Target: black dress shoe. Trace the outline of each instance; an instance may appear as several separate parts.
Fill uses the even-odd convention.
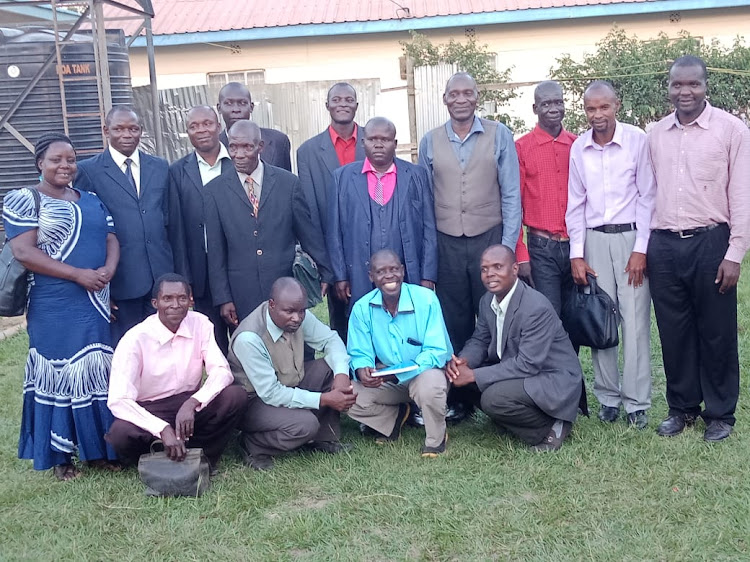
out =
[[[606,422],[613,423],[618,419],[620,411],[619,407],[611,407],[602,405],[598,413],[598,417],[601,421]]]
[[[468,406],[462,403],[457,403],[448,407],[446,413],[446,422],[455,425],[467,419],[472,415],[474,410],[473,406]]]
[[[669,415],[659,426],[657,429],[657,434],[661,436],[675,436],[683,432],[687,424],[686,416],[682,414]]]
[[[708,442],[717,442],[726,439],[732,432],[733,428],[730,424],[720,420],[710,420],[707,424],[704,434],[704,440]]]

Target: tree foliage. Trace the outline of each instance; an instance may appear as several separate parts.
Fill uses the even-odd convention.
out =
[[[465,43],[461,43],[451,38],[448,43],[435,45],[424,35],[411,31],[411,41],[401,41],[400,43],[406,56],[411,56],[415,67],[436,65],[442,63],[455,64],[459,69],[472,75],[480,86],[479,111],[484,118],[501,121],[512,129],[524,130],[524,122],[506,113],[496,113],[518,95],[515,87],[501,88],[497,87],[481,88],[483,84],[494,85],[510,83],[512,68],[498,70],[494,63],[494,55],[488,51],[488,45],[479,45],[473,37]],[[485,112],[481,105],[485,102],[494,102],[495,113]]]
[[[641,40],[634,36],[628,36],[623,29],[615,26],[597,46],[596,52],[586,55],[578,63],[568,53],[556,59],[557,65],[551,69],[550,77],[562,82],[567,100],[566,127],[572,131],[585,131],[586,123],[582,101],[584,89],[594,79],[610,80],[619,94],[622,104],[618,119],[644,128],[649,123],[659,119],[673,111],[667,96],[668,69],[673,60],[685,54],[694,54],[704,59],[709,70],[708,97],[713,105],[747,120],[750,110],[750,48],[744,45],[744,40],[738,36],[731,47],[725,47],[715,40],[706,44],[683,30],[676,39],[660,33],[656,39]]]

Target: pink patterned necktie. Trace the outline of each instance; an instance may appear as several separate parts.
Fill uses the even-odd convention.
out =
[[[246,187],[246,191],[250,202],[253,209],[253,213],[257,218],[258,214],[258,208],[259,202],[255,192],[255,182],[249,175],[245,181]]]
[[[384,204],[384,191],[383,187],[382,178],[385,174],[381,174],[375,171],[376,182],[375,191],[375,196],[374,200],[378,205],[383,206]]]

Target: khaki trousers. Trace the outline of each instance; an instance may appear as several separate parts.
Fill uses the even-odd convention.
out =
[[[592,360],[595,377],[594,393],[601,405],[618,408],[622,403],[627,413],[648,409],[651,403],[650,332],[650,295],[648,278],[644,279],[643,285],[637,288],[628,284],[628,274],[625,270],[635,242],[636,231],[612,234],[587,229],[584,250],[584,257],[589,266],[598,273],[597,283],[618,305],[622,319],[621,326],[621,343],[623,352],[622,381],[618,367],[618,347],[601,350],[592,350]]]
[[[404,384],[386,383],[377,388],[368,388],[357,381],[352,382],[357,396],[356,404],[349,409],[348,414],[352,419],[362,423],[386,436],[392,433],[396,423],[399,405],[413,400],[421,409],[425,424],[426,435],[425,446],[436,447],[442,443],[446,429],[445,417],[448,382],[442,369],[428,369]]]

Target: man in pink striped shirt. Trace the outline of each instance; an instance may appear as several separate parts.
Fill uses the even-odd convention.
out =
[[[170,458],[176,461],[183,461],[188,447],[203,448],[213,471],[235,427],[245,410],[248,395],[242,387],[232,384],[234,379],[226,359],[215,341],[213,326],[205,315],[187,310],[191,302],[190,288],[186,279],[176,274],[164,274],[155,284],[152,302],[157,312],[127,332],[118,344],[113,357],[107,406],[116,418],[105,438],[113,447],[124,464],[136,463],[140,455],[146,453],[154,440],[161,439]],[[208,376],[201,388],[201,383],[204,365]]]
[[[678,435],[701,414],[706,424],[704,439],[710,442],[721,441],[730,435],[734,424],[740,377],[738,354],[737,316],[737,285],[742,260],[750,244],[750,132],[744,123],[726,112],[713,107],[706,101],[707,75],[705,63],[699,58],[688,55],[674,61],[669,73],[668,94],[676,110],[656,124],[649,137],[650,152],[656,176],[657,188],[648,252],[648,265],[655,313],[660,335],[667,388],[668,416],[657,429],[660,436]]]
[[[654,177],[648,154],[648,145],[645,133],[636,127],[617,121],[616,116],[621,105],[611,83],[596,80],[584,92],[584,108],[591,128],[574,142],[571,148],[566,225],[569,233],[571,270],[574,282],[579,285],[588,285],[587,275],[597,276],[597,284],[617,302],[622,318],[623,367],[621,382],[618,364],[618,347],[591,351],[595,377],[594,393],[601,405],[598,418],[605,422],[616,422],[622,404],[626,412],[628,424],[644,429],[648,422],[647,412],[651,403],[650,335],[650,299],[646,268],[646,254],[654,193]]]

